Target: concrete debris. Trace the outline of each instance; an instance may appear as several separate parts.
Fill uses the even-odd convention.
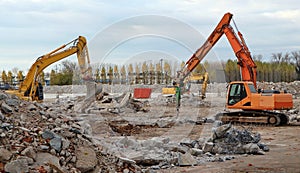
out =
[[[5,93],[0,92],[0,102],[1,106],[0,119],[0,164],[4,165],[2,171],[15,173],[24,172],[51,172],[54,170],[57,172],[85,172],[101,170],[105,172],[111,169],[113,173],[124,169],[131,170],[140,170],[136,163],[122,160],[117,157],[110,154],[105,155],[101,153],[102,145],[96,145],[91,137],[91,126],[78,119],[79,115],[75,112],[72,105],[75,104],[68,101],[62,100],[59,102],[53,102],[41,103],[24,101]],[[61,102],[67,103],[69,104],[61,104]]]
[[[193,166],[197,165],[197,160],[189,153],[184,153],[186,154],[179,153],[178,160],[178,165],[181,166]]]
[[[12,156],[11,150],[10,152],[9,150],[2,148],[0,148],[0,162],[6,163],[5,162],[9,161]]]
[[[93,170],[97,164],[97,161],[96,154],[93,148],[87,147],[80,147],[76,149],[76,154],[75,154],[77,159],[76,164],[76,168],[77,168],[82,172],[87,172]]]
[[[266,144],[262,143],[260,134],[245,128],[238,128],[230,124],[223,125],[211,117],[215,113],[214,105],[223,106],[223,102],[213,102],[205,103],[201,102],[194,96],[186,96],[182,97],[183,106],[187,105],[200,107],[204,106],[211,108],[210,112],[203,112],[199,111],[187,114],[183,111],[176,115],[175,108],[171,104],[163,109],[159,106],[167,104],[162,99],[150,98],[145,100],[132,98],[130,90],[131,85],[126,91],[123,85],[105,85],[102,92],[95,99],[87,98],[79,94],[75,97],[63,96],[64,93],[79,93],[86,90],[81,86],[45,87],[46,92],[58,95],[58,97],[48,102],[43,103],[23,101],[14,96],[0,91],[0,164],[4,165],[5,172],[154,172],[160,169],[168,169],[178,166],[194,166],[204,164],[208,162],[221,162],[233,159],[239,154],[264,154],[270,150]],[[211,135],[198,139],[190,137],[195,129],[207,123],[210,128],[214,122]],[[215,84],[215,86],[208,85],[208,92],[214,93],[219,97],[224,96],[226,84]],[[300,82],[296,82],[287,86],[275,85],[280,88],[284,88],[293,93],[295,97],[299,97]],[[291,121],[300,122],[300,105],[296,105],[294,110],[287,111]],[[161,93],[162,85],[154,85],[149,87],[153,93]],[[199,89],[192,84],[191,89],[194,93]],[[187,131],[186,135],[181,136],[182,131]],[[113,90],[118,94],[114,94],[107,92]],[[140,132],[144,135],[136,137]],[[276,84],[269,83],[270,87]],[[206,132],[203,132],[204,137]]]
[[[263,151],[268,151],[268,147],[264,144],[259,142],[261,138],[259,133],[254,133],[250,131],[252,130],[246,129],[241,129],[235,128],[230,124],[224,124],[226,125],[221,125],[213,129],[212,137],[204,144],[202,150],[205,152],[209,152],[215,154],[263,154]]]

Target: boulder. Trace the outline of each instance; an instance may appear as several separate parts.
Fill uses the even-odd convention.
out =
[[[97,163],[96,153],[95,152],[92,148],[88,147],[80,147],[76,149],[76,154],[75,152],[77,159],[76,164],[76,168],[78,168],[82,173],[94,170],[95,167]]]
[[[179,152],[178,159],[178,165],[181,166],[193,166],[197,165],[197,161],[191,154],[187,152],[187,153],[184,154],[180,153]]]
[[[4,168],[5,170],[5,172],[14,173],[19,173],[28,172],[29,168],[28,161],[26,158],[21,158],[14,160],[6,164]]]
[[[0,162],[4,162],[4,163],[8,161],[9,161],[12,156],[12,153],[8,150],[4,148],[0,148]]]
[[[28,147],[21,152],[21,154],[28,157],[34,159],[32,160],[36,160],[36,157],[37,155],[33,147],[31,146]]]
[[[8,114],[12,112],[13,111],[12,107],[11,107],[7,104],[4,102],[1,104],[1,111],[2,109],[4,113]]]

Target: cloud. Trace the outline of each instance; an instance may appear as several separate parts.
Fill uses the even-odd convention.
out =
[[[212,31],[225,12],[232,12],[238,27],[243,33],[252,54],[262,54],[268,57],[271,53],[291,51],[299,49],[300,41],[300,14],[297,0],[276,1],[270,0],[259,1],[249,0],[241,1],[237,0],[227,1],[195,0],[165,0],[141,1],[137,0],[127,1],[105,1],[89,0],[85,1],[77,0],[68,1],[48,0],[1,0],[0,5],[0,28],[1,46],[0,64],[3,68],[6,64],[2,60],[8,58],[21,60],[25,58],[28,63],[25,67],[29,68],[34,58],[48,52],[80,35],[86,36],[89,42],[94,42],[97,48],[91,43],[91,54],[96,54],[100,52],[119,51],[111,53],[109,58],[118,58],[111,55],[124,54],[129,57],[135,53],[146,51],[147,47],[151,50],[165,51],[177,57],[188,58],[190,52],[196,51]],[[179,27],[174,23],[167,23],[158,19],[139,21],[135,23],[123,23],[128,19],[144,15],[148,16],[153,15],[171,18],[185,24],[187,27]],[[211,51],[220,57],[235,58],[226,38],[222,38]],[[133,39],[127,44],[124,40],[146,33],[155,33],[162,36],[167,36],[154,39]],[[180,44],[175,44],[166,38],[174,38],[190,48],[181,52]],[[107,34],[100,36],[98,43],[93,41],[101,31]],[[110,34],[106,29],[118,25]],[[124,43],[115,48],[119,43]],[[191,33],[191,27],[195,30]],[[200,32],[201,37],[197,36]],[[146,45],[150,43],[155,45]]]

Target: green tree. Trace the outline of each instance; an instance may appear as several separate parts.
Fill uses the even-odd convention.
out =
[[[8,82],[8,78],[5,70],[2,71],[2,76],[1,76],[3,83],[7,83]]]
[[[11,86],[13,83],[13,75],[11,71],[8,71],[7,77],[7,81]]]
[[[162,68],[160,63],[157,63],[156,66],[156,80],[157,78],[156,82],[157,84],[161,84],[162,78]]]
[[[109,79],[108,83],[111,84],[112,84],[113,80],[113,73],[114,75],[113,69],[110,65],[109,67],[109,70],[108,75]]]
[[[165,83],[168,84],[169,84],[173,81],[170,80],[172,80],[171,75],[171,68],[170,64],[166,61],[164,63],[165,80]]]
[[[100,75],[100,69],[98,67],[95,72],[95,74],[96,82],[100,82],[100,78],[101,80]]]
[[[106,70],[104,66],[103,66],[101,70],[101,83],[106,84],[107,80],[106,79]]]
[[[128,75],[129,81],[128,81],[131,86],[134,82],[134,76],[133,65],[131,64],[129,64],[128,69]]]
[[[135,80],[135,84],[140,84],[140,70],[138,64],[136,64],[135,69],[135,75],[136,73]]]
[[[124,64],[121,68],[120,72],[121,78],[121,83],[124,84],[126,83],[126,70]]]
[[[225,65],[225,68],[224,68],[226,76],[226,81],[228,82],[235,81],[236,79],[236,73],[235,75],[236,71],[236,66],[235,68],[236,64],[231,59],[227,60],[227,61]]]
[[[120,76],[119,72],[118,67],[117,65],[114,65],[114,70],[113,68],[114,75],[114,79],[112,79],[116,81],[113,83],[118,83],[116,82],[120,83]]]
[[[150,85],[151,85],[155,83],[155,75],[154,64],[153,66],[152,61],[149,66],[149,70],[150,80],[149,78]]]
[[[23,71],[18,71],[17,76],[17,78],[18,82],[20,82],[24,80]]]
[[[142,78],[143,84],[148,84],[148,70],[149,72],[148,66],[146,62],[145,61],[142,65]]]
[[[43,85],[45,85],[45,73],[42,71],[39,76],[39,82]]]
[[[55,70],[52,69],[50,73],[50,85],[58,85],[58,81],[59,82],[57,78],[56,79],[57,74],[56,74]]]

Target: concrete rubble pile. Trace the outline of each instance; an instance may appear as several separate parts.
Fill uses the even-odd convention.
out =
[[[209,152],[204,152],[198,140],[185,139],[179,143],[173,142],[167,137],[154,137],[150,139],[144,140],[138,140],[134,138],[130,137],[122,137],[112,142],[108,142],[110,148],[108,149],[110,153],[114,153],[120,158],[125,158],[140,166],[143,172],[147,172],[151,170],[168,169],[173,168],[177,166],[194,166],[202,164],[208,162],[222,162],[226,160],[234,159],[234,156],[230,155],[216,155]]]
[[[203,151],[205,152],[209,152],[215,154],[263,154],[269,150],[268,146],[260,142],[261,138],[259,133],[253,133],[248,129],[241,129],[235,128],[230,124],[220,125],[221,123],[217,121],[214,123],[217,124],[215,128],[213,128],[213,133],[211,137],[208,141],[204,143],[203,147]]]
[[[102,153],[102,145],[96,145],[92,138],[88,134],[88,125],[82,123],[72,109],[75,105],[71,102],[57,103],[40,103],[23,101],[12,95],[0,92],[0,144],[0,172],[4,171],[12,173],[29,172],[75,172],[101,172],[133,171],[138,171],[139,167],[125,159],[121,159],[108,153]]]
[[[194,140],[186,138],[177,143],[172,141],[167,137],[155,137],[145,140],[138,140],[129,136],[121,137],[112,142],[110,140],[110,152],[114,153],[120,157],[124,157],[139,165],[144,171],[150,170],[167,169],[178,166],[193,166],[200,165],[207,162],[221,162],[233,159],[239,155],[244,154],[257,154],[261,155],[270,150],[268,146],[260,142],[260,134],[251,132],[249,129],[238,129],[231,126],[230,124],[220,125],[221,123],[217,122],[218,125],[213,130],[211,138],[205,141],[202,139]]]

